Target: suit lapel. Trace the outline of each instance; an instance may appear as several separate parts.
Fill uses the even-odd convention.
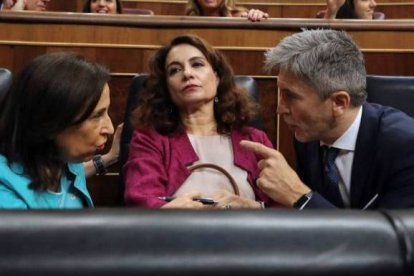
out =
[[[268,198],[266,194],[256,186],[257,176],[260,174],[257,164],[258,161],[262,159],[262,157],[248,150],[243,149],[240,145],[240,140],[246,140],[257,141],[251,137],[249,133],[242,130],[237,129],[233,129],[231,133],[231,139],[232,143],[234,160],[234,164],[247,172],[247,181],[251,184],[257,198],[264,199]]]
[[[309,184],[314,190],[319,191],[317,192],[323,191],[323,184],[322,159],[322,155],[320,149],[319,142],[314,142],[308,147],[306,155],[308,156],[307,161],[309,165],[309,174],[310,184]]]
[[[365,205],[367,200],[375,194],[375,187],[371,186],[375,183],[370,183],[369,179],[372,177],[373,169],[375,167],[378,127],[378,116],[373,108],[368,104],[364,104],[360,127],[358,133],[354,155],[354,158],[352,166],[351,185],[351,208],[361,208]]]
[[[189,139],[187,135],[184,131],[180,131],[171,135],[170,138],[172,150],[174,152],[172,156],[175,156],[175,158],[177,162],[182,164],[183,168],[189,166],[193,163],[199,159],[193,148]]]
[[[168,186],[172,189],[168,193],[172,194],[184,183],[191,173],[188,169],[188,167],[199,159],[193,148],[189,139],[187,135],[184,131],[180,131],[170,135],[169,138],[171,150],[171,168],[176,172],[169,172],[176,177],[170,179],[172,185]]]
[[[244,139],[248,139],[249,141],[248,137],[235,128],[231,133],[231,138],[233,150],[234,160],[234,164],[247,171],[251,170],[252,166],[251,162],[254,161],[251,157],[252,153],[246,150],[242,149],[240,145],[240,141]]]

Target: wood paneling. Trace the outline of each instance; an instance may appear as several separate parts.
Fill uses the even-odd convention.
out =
[[[110,174],[103,176],[94,176],[88,179],[87,183],[88,189],[92,197],[94,203],[96,207],[114,207],[123,205],[123,188],[118,174]]]
[[[73,12],[78,12],[82,11],[84,0],[53,0],[49,2],[47,9],[49,11],[54,11]]]
[[[294,165],[294,156],[291,142],[292,136],[282,122],[278,129],[276,111],[277,100],[276,77],[262,70],[264,52],[269,48],[274,46],[284,37],[299,31],[303,27],[313,28],[330,27],[347,30],[362,48],[366,59],[368,73],[373,74],[398,75],[414,75],[414,21],[367,22],[363,25],[356,22],[344,21],[331,23],[320,20],[277,20],[273,19],[258,24],[254,24],[241,19],[170,17],[155,16],[151,17],[121,16],[108,16],[56,13],[24,13],[0,12],[0,67],[7,67],[17,74],[33,57],[46,53],[60,51],[76,51],[95,61],[104,64],[112,71],[110,115],[115,125],[122,122],[129,84],[133,75],[140,72],[147,72],[147,64],[150,57],[157,48],[177,35],[189,33],[197,34],[225,53],[237,74],[253,75],[258,83],[265,130],[273,142],[286,157],[290,164]],[[88,181],[97,205],[104,206],[115,204],[122,193],[117,174],[103,177],[95,177]]]

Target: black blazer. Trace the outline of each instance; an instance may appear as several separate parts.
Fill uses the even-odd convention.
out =
[[[414,207],[414,119],[399,110],[375,104],[364,103],[361,123],[357,139],[352,168],[351,183],[351,208],[361,209],[378,193],[377,200],[367,209],[388,208],[401,208]],[[327,192],[323,185],[322,170],[322,159],[320,150],[319,141],[307,143],[301,143],[295,140],[295,146],[297,161],[297,171],[303,182],[316,192],[305,208],[335,208],[334,202],[331,198],[332,203],[325,199]]]

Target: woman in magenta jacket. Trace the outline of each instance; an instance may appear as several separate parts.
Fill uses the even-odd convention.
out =
[[[254,184],[260,170],[256,167],[260,157],[241,148],[239,142],[244,139],[259,142],[271,147],[271,143],[264,132],[247,126],[249,121],[253,118],[256,106],[250,99],[246,91],[235,85],[232,70],[222,54],[196,36],[186,35],[174,38],[168,45],[158,50],[150,62],[150,74],[137,109],[133,112],[132,119],[135,129],[130,146],[129,157],[123,169],[126,183],[125,200],[127,205],[155,208],[260,208],[273,203]],[[220,166],[232,175],[241,194],[237,196],[225,175],[208,167],[191,172],[191,165],[210,163]],[[204,205],[198,200],[204,197],[210,198],[217,203],[213,205]],[[168,203],[160,198],[172,195],[175,199]]]

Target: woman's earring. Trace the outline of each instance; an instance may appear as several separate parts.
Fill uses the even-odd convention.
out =
[[[216,96],[215,95],[214,102],[216,103],[220,102],[219,101],[218,97]]]

